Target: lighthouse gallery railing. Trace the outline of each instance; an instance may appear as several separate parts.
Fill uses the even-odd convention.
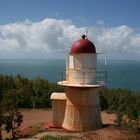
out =
[[[96,78],[95,79],[95,83],[93,84],[102,85],[106,85],[107,83],[107,72],[104,70],[98,70],[100,69],[97,70],[93,72],[81,72],[80,74],[80,78],[82,82],[81,83],[81,84],[85,84],[86,79],[84,79],[88,77],[86,75],[94,74]],[[62,71],[60,75],[61,79],[59,79],[63,82],[64,81],[69,81],[69,76],[70,75],[66,74],[66,71]],[[79,80],[79,77],[74,76],[71,78],[77,79],[78,78]],[[89,76],[88,78],[90,78]]]

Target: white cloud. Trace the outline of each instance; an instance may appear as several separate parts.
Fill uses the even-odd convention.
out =
[[[61,55],[65,55],[66,51],[68,51],[73,42],[80,38],[80,36],[84,33],[86,33],[87,28],[85,27],[77,27],[69,20],[46,19],[42,20],[44,21],[37,22],[33,22],[29,20],[25,20],[24,22],[10,23],[12,24],[2,25],[0,27],[0,57],[45,57],[49,56],[55,57],[59,57],[59,53]],[[122,26],[106,28],[107,27],[97,27],[93,26],[88,28],[88,38],[93,41],[96,47],[98,52],[102,52],[106,51],[109,53],[117,53],[130,54],[128,53],[139,54],[140,52],[140,33],[138,33],[132,28],[126,25],[120,25]]]
[[[122,26],[111,28],[103,28],[97,29],[98,34],[99,35],[95,36],[97,44],[98,47],[99,45],[100,50],[107,50],[109,52],[114,52],[118,53],[129,52],[131,51],[131,47],[135,47],[131,45],[130,46],[134,32],[135,31],[131,28],[125,25],[122,25]]]

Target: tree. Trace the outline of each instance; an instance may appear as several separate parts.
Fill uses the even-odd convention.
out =
[[[1,107],[0,108],[0,140],[2,139],[2,133],[1,135],[2,130],[2,126],[4,122],[4,118],[2,114]]]
[[[11,90],[6,94],[4,96],[1,104],[2,106],[2,108],[5,113],[4,119],[5,129],[8,133],[9,132],[11,131],[12,135],[12,139],[16,139],[18,137],[20,130],[20,128],[19,130],[21,124],[23,120],[23,116],[22,115],[18,110],[18,102],[19,102],[17,97],[17,93],[16,90]]]

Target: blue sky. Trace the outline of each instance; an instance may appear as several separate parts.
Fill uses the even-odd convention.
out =
[[[57,52],[62,53],[62,57],[69,48],[66,47],[68,46],[70,47],[71,43],[79,38],[80,34],[86,32],[87,28],[89,31],[89,39],[99,46],[99,51],[104,51],[109,45],[109,51],[107,50],[109,54],[113,54],[114,59],[117,55],[122,55],[119,57],[131,59],[129,54],[132,52],[136,59],[140,59],[140,20],[139,16],[140,10],[140,0],[0,0],[0,58],[15,57],[19,58],[30,57],[28,58],[41,57],[51,57],[49,56],[58,57]],[[28,40],[32,36],[32,41],[34,42],[33,38],[43,40],[37,42],[34,44]],[[39,31],[40,35],[35,35],[35,30]],[[44,40],[43,34],[44,36],[45,34],[48,41]],[[61,38],[57,38],[57,34],[61,36]],[[49,36],[51,31],[55,32]],[[37,44],[42,47],[34,46]],[[124,56],[124,51],[126,51],[126,55]],[[52,30],[46,29],[48,28],[52,28]],[[116,42],[118,38],[119,42]],[[114,46],[114,40],[116,44]],[[112,48],[110,47],[112,42]],[[29,45],[31,44],[32,48]]]
[[[139,5],[140,7],[140,1],[138,0],[11,0],[0,0],[0,23],[3,24],[12,22],[23,21],[26,19],[30,19],[34,21],[42,20],[43,19],[47,17],[48,18],[65,19],[69,19],[73,21],[73,23],[79,26],[85,26],[90,25],[90,26],[95,24],[97,20],[103,20],[106,24],[106,26],[116,26],[124,24],[136,28],[140,29],[140,20],[139,16],[140,10]]]

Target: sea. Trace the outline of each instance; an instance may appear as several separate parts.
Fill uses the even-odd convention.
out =
[[[65,66],[66,64],[64,59],[18,59],[0,59],[0,74],[15,75],[19,74],[30,79],[33,79],[39,77],[46,79],[51,82],[58,82],[62,77],[62,72],[66,71],[65,70]],[[106,69],[107,71],[107,86],[111,88],[123,88],[132,90],[140,92],[140,60],[108,60]],[[101,66],[104,63],[100,63]]]

